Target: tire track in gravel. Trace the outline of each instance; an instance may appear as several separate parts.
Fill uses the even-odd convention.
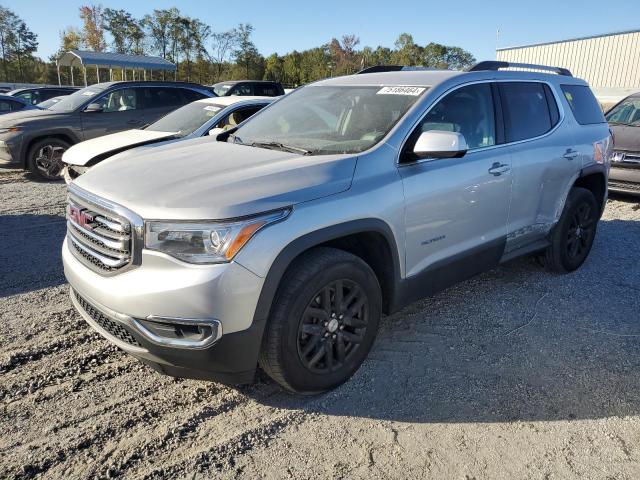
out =
[[[97,366],[105,363],[105,359],[118,351],[117,347],[108,343],[105,341],[103,345],[92,351],[81,355],[75,355],[71,358],[65,359],[60,363],[57,369],[51,370],[45,367],[44,371],[31,375],[28,379],[18,378],[16,382],[5,386],[0,389],[0,400],[6,401],[38,392],[44,388],[61,382],[62,381],[88,371],[89,366]]]
[[[130,477],[130,470],[139,466],[149,458],[157,459],[160,455],[165,455],[174,449],[177,442],[184,442],[207,423],[207,421],[215,419],[219,420],[220,415],[225,415],[247,403],[248,398],[237,395],[215,406],[206,406],[191,413],[189,417],[177,426],[166,430],[165,434],[158,439],[152,438],[128,453],[118,466],[105,466],[105,471],[99,472],[97,467],[90,472],[89,476],[102,476],[115,477],[119,476]]]
[[[76,337],[62,337],[62,339],[33,349],[20,350],[14,353],[9,353],[8,360],[0,362],[0,374],[7,373],[19,367],[41,360],[45,357],[50,355],[59,353],[63,349],[70,349],[78,344],[95,338],[95,333],[91,332],[87,332]]]
[[[152,480],[168,478],[183,478],[191,474],[198,473],[206,475],[214,472],[219,474],[226,469],[235,467],[235,458],[249,453],[257,447],[264,448],[280,434],[287,429],[300,424],[312,416],[302,411],[294,411],[245,431],[219,444],[167,466],[157,467],[142,477],[146,480]]]

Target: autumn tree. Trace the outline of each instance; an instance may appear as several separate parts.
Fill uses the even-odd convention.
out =
[[[96,52],[103,52],[106,48],[106,44],[104,36],[104,12],[101,5],[95,5],[85,6],[87,5],[79,7],[80,17],[83,23],[82,32],[83,43],[90,49]]]

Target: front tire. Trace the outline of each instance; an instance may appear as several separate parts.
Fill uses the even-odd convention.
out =
[[[69,143],[57,138],[47,138],[35,143],[29,150],[27,158],[27,166],[30,172],[40,179],[45,180],[61,180],[63,168],[62,155],[70,146]]]
[[[316,394],[332,389],[346,381],[358,369],[370,350],[376,335],[381,311],[381,291],[375,274],[365,262],[355,255],[336,249],[323,247],[314,249],[296,259],[285,275],[280,286],[263,340],[259,362],[264,371],[273,379],[289,390],[303,394]]]
[[[594,196],[589,190],[575,186],[569,194],[562,214],[550,238],[551,244],[544,253],[544,265],[551,271],[559,273],[566,273],[574,271],[582,265],[588,256],[594,242],[599,214],[598,206]]]

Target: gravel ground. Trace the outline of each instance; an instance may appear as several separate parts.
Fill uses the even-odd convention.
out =
[[[291,397],[263,376],[253,385],[235,389],[208,382],[172,379],[156,373],[124,354],[94,333],[72,309],[60,262],[60,246],[64,233],[63,207],[66,188],[60,184],[31,182],[22,172],[0,171],[0,402],[0,478],[377,478],[563,478],[640,478],[640,272],[640,205],[630,198],[616,197],[608,204],[591,256],[580,270],[564,277],[545,273],[530,259],[518,260],[452,288],[383,319],[378,339],[367,361],[351,381],[329,394],[312,398]]]

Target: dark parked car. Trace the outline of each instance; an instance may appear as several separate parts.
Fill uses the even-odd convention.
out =
[[[21,99],[12,97],[7,95],[0,94],[0,115],[18,111],[25,109],[31,109],[34,108]]]
[[[279,82],[251,80],[239,80],[235,81],[221,82],[213,85],[213,91],[218,96],[279,96],[285,94],[283,86]]]
[[[608,184],[610,190],[633,194],[640,195],[640,91],[625,98],[606,113],[606,118],[614,135],[614,151]]]
[[[65,150],[75,143],[103,135],[134,128],[138,128],[155,121],[170,111],[193,101],[214,96],[210,89],[201,85],[181,82],[109,82],[86,87],[68,96],[45,110],[40,109],[7,114],[0,118],[0,167],[25,168],[44,179],[61,179],[62,166],[61,157]]]
[[[13,90],[6,94],[24,100],[27,104],[36,105],[44,101],[54,97],[69,95],[79,90],[79,87],[35,87],[31,88],[24,88]]]

